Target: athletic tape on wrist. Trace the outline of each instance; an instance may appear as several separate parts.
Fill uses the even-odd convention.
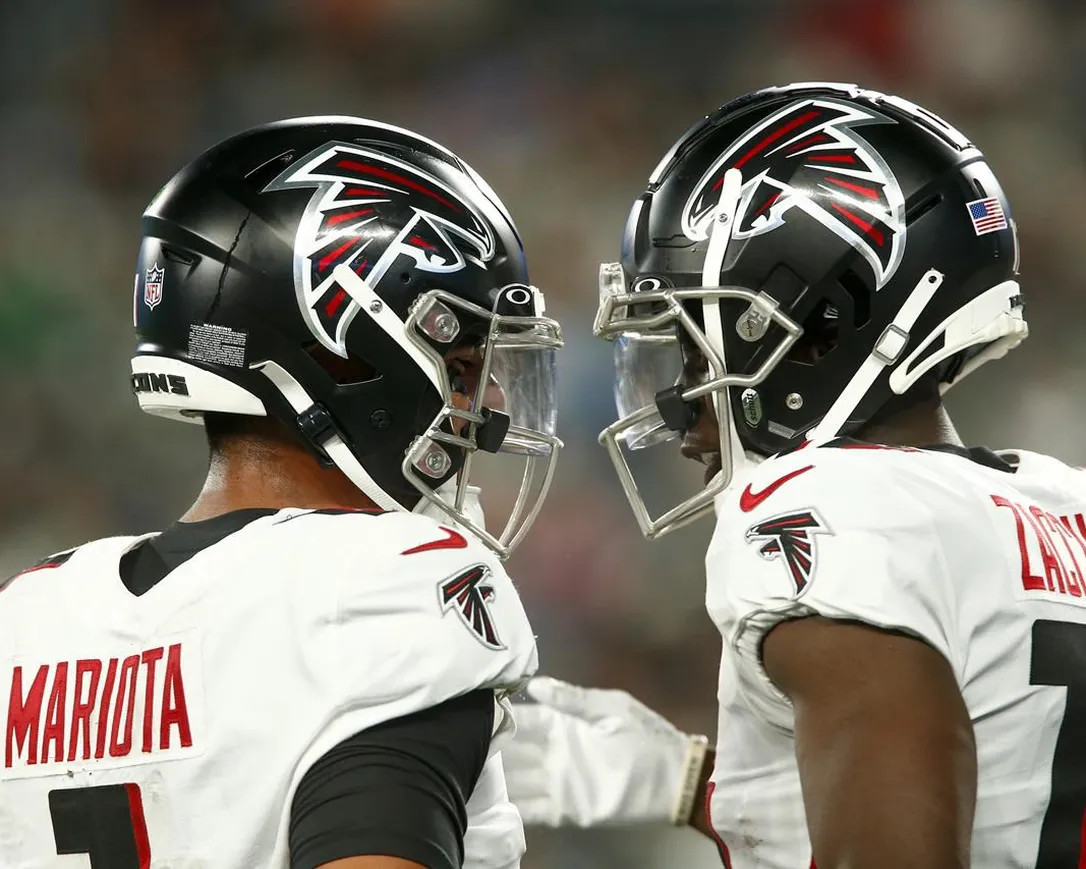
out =
[[[688,739],[687,749],[679,791],[672,811],[671,822],[677,826],[687,826],[693,813],[698,797],[698,788],[708,750],[708,738],[702,735],[691,735]]]

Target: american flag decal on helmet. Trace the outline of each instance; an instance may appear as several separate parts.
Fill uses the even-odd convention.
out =
[[[731,236],[741,239],[762,234],[784,225],[790,210],[798,209],[853,246],[873,268],[876,289],[886,284],[896,271],[904,255],[906,235],[904,197],[899,183],[884,159],[855,129],[864,125],[895,123],[892,119],[866,107],[826,98],[794,101],[750,129],[713,162],[694,187],[683,211],[682,222],[683,234],[696,241],[707,239],[726,171],[733,168],[742,172],[743,184],[738,223]]]
[[[759,554],[766,559],[782,559],[795,589],[795,596],[802,595],[812,580],[817,564],[817,551],[813,535],[833,533],[813,510],[808,510],[781,515],[757,523],[747,530],[745,537],[749,544],[764,541],[758,549]]]
[[[490,568],[482,564],[476,564],[439,583],[439,602],[443,611],[455,610],[463,622],[483,645],[494,650],[501,650],[506,648],[499,638],[489,608],[489,602],[495,598],[495,589],[484,581],[490,577]]]

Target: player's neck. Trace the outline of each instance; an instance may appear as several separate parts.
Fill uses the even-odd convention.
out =
[[[961,440],[944,406],[938,400],[915,405],[876,423],[867,426],[857,435],[863,440],[884,445],[917,447],[940,443],[944,444],[963,445]]]
[[[216,453],[212,456],[203,489],[193,505],[182,517],[182,521],[191,522],[200,521],[238,510],[255,508],[276,509],[295,507],[310,509],[374,509],[376,505],[336,469],[323,468],[304,447],[278,442],[263,444],[250,442]]]

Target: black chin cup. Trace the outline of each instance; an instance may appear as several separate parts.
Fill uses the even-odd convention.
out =
[[[475,434],[476,444],[480,450],[491,453],[498,453],[505,440],[512,420],[507,414],[484,407],[480,412],[485,421],[477,427]],[[455,374],[450,377],[451,392],[467,396],[467,389],[460,376]]]
[[[475,442],[479,449],[491,453],[497,453],[505,441],[511,422],[510,417],[505,413],[487,408],[483,408],[480,413],[486,421],[475,430]]]
[[[682,395],[684,388],[681,384],[656,392],[655,403],[661,418],[668,429],[684,434],[696,425],[700,403],[690,403],[683,400]]]

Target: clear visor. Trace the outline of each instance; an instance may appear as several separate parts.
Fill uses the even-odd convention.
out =
[[[672,387],[680,382],[683,368],[683,360],[679,343],[674,333],[622,333],[614,340],[615,400],[619,418],[630,417],[643,408],[655,407],[656,395],[661,391]],[[630,449],[638,450],[676,439],[679,433],[668,429],[658,412],[631,425],[623,434],[623,444]]]
[[[557,421],[556,358],[557,344],[561,339],[557,331],[545,326],[539,325],[511,332],[500,326],[489,347],[491,361],[490,384],[483,396],[483,406],[507,414],[510,419],[509,431],[500,451],[528,455],[541,455],[545,445],[537,439],[523,437],[524,433],[541,434],[552,438],[556,433]]]
[[[519,313],[503,314],[487,311],[449,294],[434,290],[418,300],[406,323],[413,343],[429,357],[446,404],[427,431],[410,447],[402,465],[405,476],[423,496],[422,512],[438,513],[470,531],[504,559],[518,544],[536,518],[549,489],[561,443],[557,436],[556,353],[563,343],[560,324],[544,316],[542,296],[534,287],[509,287],[500,295]],[[434,341],[456,346],[462,324],[483,322],[484,329],[470,382],[458,384],[455,391],[448,377],[445,359],[433,346]],[[463,457],[459,475],[436,489],[433,482],[447,476],[457,454]],[[485,525],[471,501],[480,488],[489,521]],[[470,394],[471,407],[464,406]]]

